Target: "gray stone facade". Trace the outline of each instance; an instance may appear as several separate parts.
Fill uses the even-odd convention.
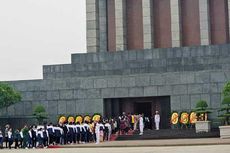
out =
[[[23,97],[22,102],[9,107],[0,111],[0,116],[21,117],[32,116],[33,107],[39,104],[44,105],[50,116],[50,120],[55,121],[59,115],[68,115],[102,113],[104,112],[103,102],[105,98],[139,97],[160,96],[170,96],[171,110],[184,111],[189,111],[194,108],[197,101],[201,99],[207,100],[210,107],[215,109],[210,118],[216,118],[217,110],[220,106],[221,98],[221,91],[225,82],[230,80],[230,45],[220,45],[216,46],[207,46],[159,49],[138,50],[130,51],[110,52],[105,52],[81,54],[72,54],[72,64],[43,66],[44,80],[13,81],[9,83],[22,93]]]

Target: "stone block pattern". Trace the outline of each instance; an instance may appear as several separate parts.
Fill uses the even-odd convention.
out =
[[[43,104],[51,116],[56,117],[62,114],[68,115],[71,114],[92,114],[96,112],[103,113],[103,98],[110,98],[135,97],[164,96],[171,96],[171,109],[179,111],[189,111],[193,109],[197,101],[202,99],[207,100],[209,106],[216,110],[220,107],[221,97],[221,91],[224,83],[230,79],[230,71],[206,70],[205,71],[189,72],[175,72],[155,73],[127,75],[97,76],[83,78],[79,78],[47,80],[40,80],[40,87],[36,86],[37,81],[22,81],[10,82],[14,87],[21,91],[24,100],[19,104],[14,105],[8,108],[5,113],[2,111],[1,115],[7,114],[13,116],[17,115],[26,116],[32,114],[32,108],[39,104]],[[77,86],[70,85],[69,82],[73,83],[76,81]]]
[[[0,110],[0,116],[3,117],[8,115],[11,117],[27,117],[32,115],[32,111],[35,106],[39,104],[43,105],[49,113],[51,121],[55,121],[59,115],[67,115],[104,113],[104,106],[103,102],[105,98],[149,97],[154,96],[170,96],[171,110],[184,111],[190,111],[194,108],[197,101],[202,99],[207,100],[210,107],[214,109],[214,114],[216,114],[221,102],[221,92],[224,85],[230,78],[230,45],[221,45],[217,46],[209,46],[191,47],[164,49],[149,49],[145,50],[127,51],[112,53],[102,52],[98,53],[78,54],[72,55],[72,64],[48,66],[44,66],[44,80],[10,81],[9,83],[22,93],[22,102],[11,106],[7,109]],[[212,118],[217,118],[213,114]]]
[[[125,75],[132,74],[153,73],[176,72],[192,71],[215,70],[229,70],[229,66],[230,62],[229,57],[229,44],[224,45],[210,46],[185,47],[168,49],[169,48],[161,49],[147,49],[143,50],[121,51],[109,53],[109,52],[92,53],[84,54],[72,54],[72,64],[58,65],[44,66],[43,73],[45,79],[63,78],[80,77],[97,76],[112,75]]]

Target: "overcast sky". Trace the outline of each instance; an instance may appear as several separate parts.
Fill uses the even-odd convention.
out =
[[[85,0],[0,0],[0,81],[11,80],[42,79],[42,65],[63,64],[70,63],[71,59],[71,53],[86,52],[86,38],[85,5]]]

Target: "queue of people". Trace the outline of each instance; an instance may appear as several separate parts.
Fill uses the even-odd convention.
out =
[[[107,119],[100,118],[100,120],[90,121],[85,121],[82,123],[78,122],[74,122],[66,123],[68,122],[59,123],[55,125],[51,123],[45,123],[42,125],[33,125],[29,127],[26,125],[22,128],[13,130],[9,124],[5,125],[5,129],[2,131],[0,127],[0,148],[7,148],[11,149],[13,144],[15,149],[20,148],[26,148],[24,149],[33,148],[46,148],[49,146],[56,145],[77,144],[94,143],[98,144],[104,141],[110,141],[112,134],[118,135],[127,134],[131,131],[140,131],[139,135],[143,135],[145,125],[144,120],[147,124],[148,120],[141,114],[137,115],[137,114],[132,115],[132,114],[123,112],[121,116],[112,119],[105,118]],[[155,120],[156,130],[159,130],[160,116],[157,110],[154,116]]]
[[[72,123],[64,124],[60,123],[57,125],[53,125],[52,123],[36,126],[38,125],[33,125],[29,127],[26,124],[21,130],[15,129],[17,130],[13,131],[9,124],[6,125],[3,133],[0,129],[0,148],[7,148],[11,149],[13,144],[15,149],[20,148],[28,149],[29,148],[46,148],[49,146],[55,145],[78,144],[82,144],[92,142],[99,143],[102,141],[109,141],[111,136],[112,132],[111,124],[107,121],[104,122],[100,121],[98,122],[91,122],[93,123],[84,122],[83,124],[77,123]]]

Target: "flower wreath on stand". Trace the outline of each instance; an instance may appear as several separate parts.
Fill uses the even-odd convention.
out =
[[[179,119],[179,115],[177,111],[173,111],[171,114],[170,122],[173,129],[176,128],[178,128]]]
[[[188,128],[189,120],[189,114],[188,113],[184,111],[185,112],[181,112],[180,117],[181,129],[185,127],[186,128]]]
[[[83,122],[83,117],[81,115],[77,115],[75,119],[75,123],[77,123],[82,124]]]
[[[195,126],[195,124],[197,120],[197,117],[196,112],[192,111],[193,112],[190,112],[189,118],[190,128],[196,127]]]
[[[61,115],[58,120],[58,123],[61,124],[65,124],[67,122],[67,118],[63,115]]]
[[[73,124],[75,122],[75,118],[73,116],[69,116],[68,119],[68,123],[71,124],[69,123]]]
[[[92,121],[94,121],[98,122],[102,119],[100,114],[99,113],[95,113],[92,117]]]
[[[86,122],[90,123],[91,121],[91,117],[89,115],[85,115],[84,118],[84,122]]]

